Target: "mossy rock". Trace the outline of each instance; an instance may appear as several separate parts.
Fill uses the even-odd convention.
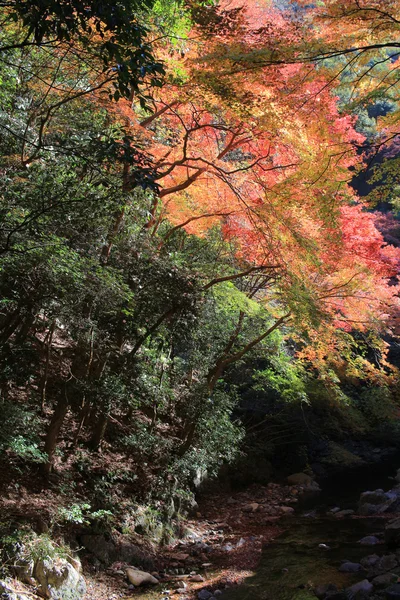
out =
[[[320,462],[328,467],[343,468],[345,469],[360,466],[365,462],[358,456],[349,451],[342,446],[334,442],[330,442],[327,449],[327,453],[320,458]]]

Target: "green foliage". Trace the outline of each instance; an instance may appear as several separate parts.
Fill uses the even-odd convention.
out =
[[[26,407],[22,404],[14,402],[10,400],[0,398],[0,409],[2,416],[2,426],[0,429],[0,450],[4,452],[8,451],[12,457],[16,457],[28,462],[44,462],[45,456],[40,447],[40,439],[39,435],[41,427],[41,423],[35,412]]]
[[[156,60],[152,53],[150,44],[147,40],[148,29],[142,19],[138,18],[141,12],[150,10],[154,0],[129,0],[117,2],[109,9],[99,0],[84,2],[80,0],[71,0],[61,3],[50,0],[39,3],[27,3],[19,0],[15,0],[11,5],[10,17],[24,26],[22,36],[13,43],[22,48],[32,45],[30,40],[33,34],[34,44],[40,46],[42,42],[78,42],[85,46],[90,46],[101,62],[105,72],[114,73],[115,99],[123,96],[128,97],[132,89],[136,92],[140,92],[140,85],[148,77],[152,85],[160,85],[160,77],[165,73],[162,64]],[[0,49],[0,53],[8,47],[5,43]]]
[[[282,351],[270,358],[270,365],[266,369],[254,371],[253,380],[254,381],[253,388],[256,391],[261,391],[267,394],[270,392],[276,393],[284,402],[309,402],[306,390],[306,375],[303,367],[292,360],[286,352]]]
[[[5,575],[9,575],[13,573],[15,567],[19,565],[24,566],[31,564],[33,565],[39,560],[62,558],[67,559],[71,558],[73,554],[70,548],[64,542],[58,543],[47,534],[38,535],[28,527],[22,528],[11,528],[11,524],[1,524],[0,551],[0,556],[2,560],[2,567]]]
[[[111,511],[102,509],[94,511],[91,510],[91,505],[87,503],[76,503],[71,505],[68,507],[59,507],[56,519],[56,523],[68,523],[80,525],[89,525],[94,521],[99,521],[106,522],[113,518],[113,514]]]

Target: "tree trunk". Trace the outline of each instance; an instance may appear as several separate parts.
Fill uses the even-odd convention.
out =
[[[91,410],[91,406],[89,401],[85,400],[82,407],[80,415],[80,420],[76,431],[74,436],[72,448],[76,448],[77,447],[80,434],[83,427],[88,423]]]
[[[47,475],[52,471],[54,458],[54,454],[57,444],[57,439],[69,407],[69,403],[66,396],[62,396],[59,400],[55,408],[47,433],[44,450],[47,455],[47,461],[44,465],[44,471]]]
[[[34,314],[28,314],[25,318],[19,331],[16,336],[15,340],[16,344],[20,344],[24,342],[26,339],[35,321],[36,317]]]
[[[40,385],[41,405],[41,410],[43,414],[44,412],[46,395],[46,391],[48,378],[51,350],[52,341],[56,322],[53,320],[50,327],[47,335],[46,344],[46,359],[44,372],[42,378]]]
[[[1,334],[0,339],[1,343],[5,344],[13,334],[21,323],[22,319],[18,311],[15,311],[9,318],[6,323]]]
[[[103,410],[100,414],[94,429],[90,442],[90,446],[93,450],[97,451],[100,449],[102,440],[103,440],[107,425],[108,424],[109,414],[107,410]]]

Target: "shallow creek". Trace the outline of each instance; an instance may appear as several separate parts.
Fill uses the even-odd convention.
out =
[[[339,587],[348,586],[362,579],[359,574],[339,573],[338,568],[344,560],[356,562],[371,553],[384,554],[384,545],[369,547],[358,545],[358,540],[364,536],[381,531],[383,522],[376,519],[334,519],[322,516],[313,518],[301,517],[293,517],[287,530],[273,543],[268,545],[264,550],[262,558],[255,575],[245,580],[239,588],[226,591],[221,598],[225,600],[247,599],[256,600],[315,600],[315,595],[311,590],[320,584],[334,583]],[[318,547],[322,543],[326,544],[332,549],[324,551]]]
[[[334,583],[341,589],[363,579],[363,575],[342,573],[338,571],[340,564],[346,560],[358,563],[363,557],[375,553],[382,556],[387,551],[384,544],[373,546],[362,546],[358,542],[363,536],[382,533],[385,524],[380,518],[337,518],[326,515],[327,511],[335,506],[355,509],[361,492],[381,488],[387,490],[394,485],[387,475],[393,475],[395,470],[393,466],[389,465],[375,470],[366,470],[346,478],[342,477],[330,482],[323,490],[320,496],[308,502],[308,506],[299,507],[297,514],[282,521],[283,526],[287,527],[286,531],[273,542],[266,546],[255,574],[245,580],[241,586],[224,591],[221,600],[316,600],[312,589],[321,584]],[[319,548],[319,544],[326,544],[331,549],[327,550]]]

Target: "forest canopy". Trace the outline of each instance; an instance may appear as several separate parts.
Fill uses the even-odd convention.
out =
[[[82,475],[99,456],[123,455],[125,468],[119,478],[140,499],[188,487],[198,469],[212,474],[237,456],[246,429],[237,412],[247,393],[262,394],[273,404],[313,412],[313,402],[326,402],[327,422],[335,412],[336,434],[367,435],[395,420],[399,403],[398,367],[389,355],[399,331],[398,142],[398,87],[400,3],[380,0],[305,2],[267,0],[200,2],[122,0],[111,5],[100,1],[11,0],[0,3],[0,345],[0,400],[5,419],[0,431],[0,445],[14,464],[37,462],[46,475],[67,465]],[[369,195],[361,195],[355,182],[368,179]]]

